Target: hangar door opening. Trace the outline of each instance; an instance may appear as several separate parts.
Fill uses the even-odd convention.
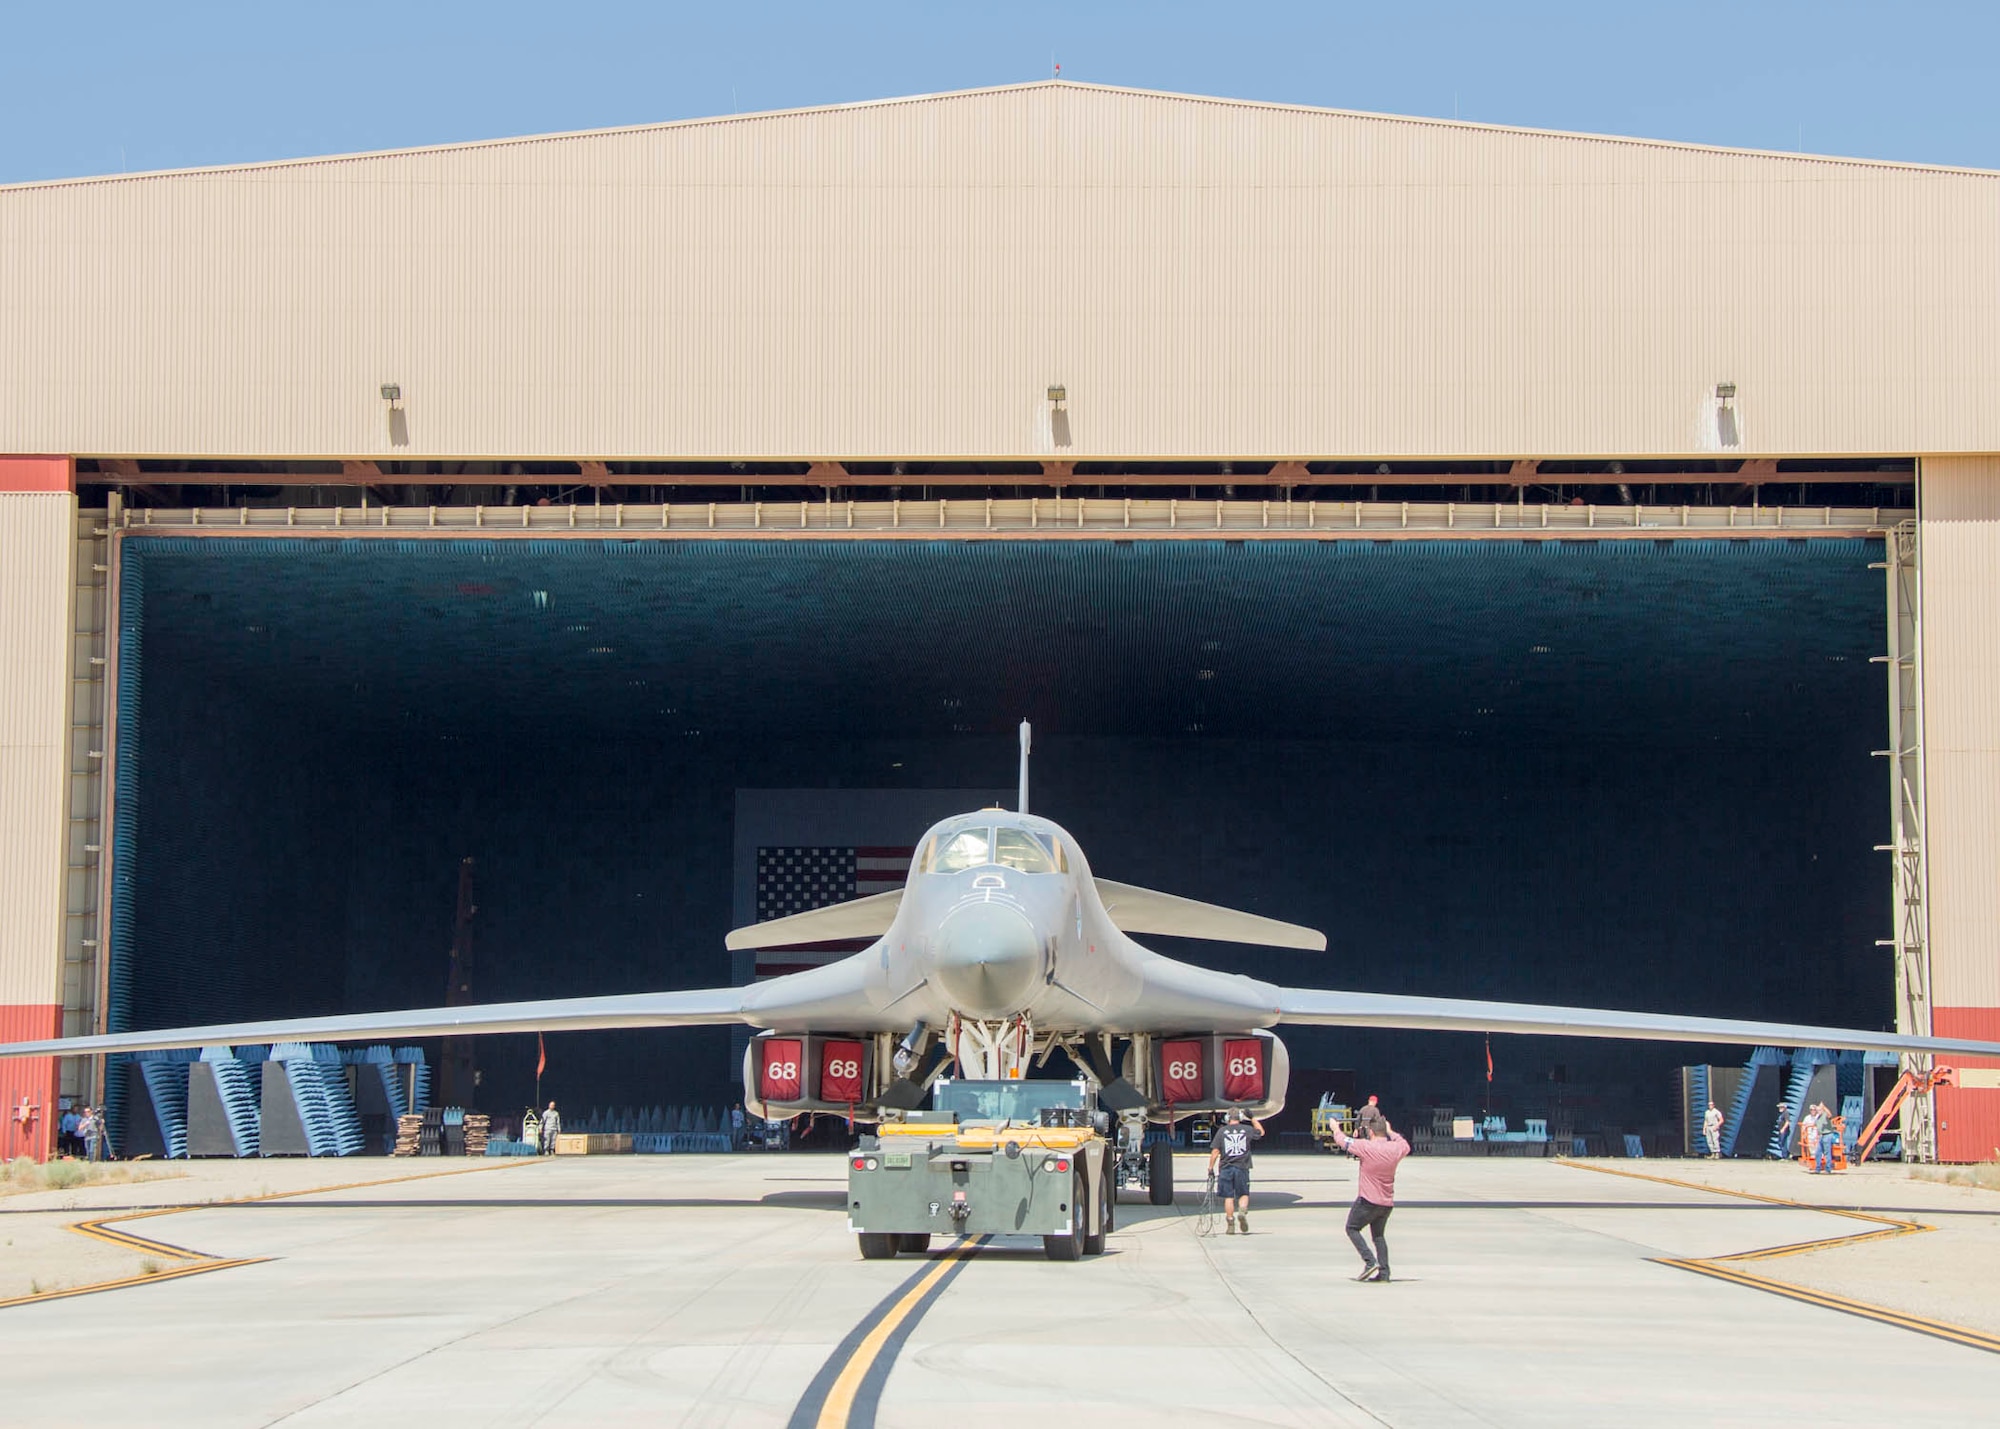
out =
[[[109,1026],[117,1029],[440,1003],[464,857],[477,867],[477,1001],[729,983],[738,791],[989,790],[1012,782],[1015,722],[1036,721],[1036,810],[1069,826],[1101,874],[1326,929],[1326,955],[1185,944],[1162,950],[1287,983],[1875,1026],[1893,1023],[1881,838],[1882,594],[1875,540],[1482,541],[485,539],[129,536],[122,539]],[[1708,1057],[1701,1048],[1495,1038],[1494,1107],[1538,1115],[1559,1067],[1577,1125],[1667,1126],[1672,1066]],[[552,1036],[543,1093],[582,1106],[734,1102],[728,1030]],[[1352,1068],[1394,1108],[1480,1105],[1486,1068],[1478,1038],[1300,1028],[1286,1033],[1295,1066]],[[505,1114],[533,1094],[535,1039],[520,1036],[481,1043],[482,1105]]]

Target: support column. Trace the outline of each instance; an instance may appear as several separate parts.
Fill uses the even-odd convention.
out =
[[[1923,748],[1925,904],[1928,916],[1932,1032],[1941,1036],[2000,1040],[2000,455],[1923,459],[1919,466],[1920,585],[1922,618],[1920,657]],[[1960,1086],[1935,1094],[1937,1158],[1957,1162],[1991,1159],[2000,1145],[2000,1059],[1939,1058],[1959,1070]]]
[[[1883,848],[1892,855],[1892,937],[1880,944],[1894,948],[1897,1030],[1904,1035],[1923,1036],[1932,1034],[1930,950],[1925,900],[1924,815],[1925,803],[1922,714],[1920,545],[1917,524],[1913,519],[1887,533],[1885,544],[1888,607],[1887,638],[1889,740],[1891,839]],[[1901,1155],[1908,1161],[1935,1162],[1937,1149],[1933,1099],[1916,1096],[1905,1103],[1900,1122]],[[1904,1073],[1925,1073],[1931,1068],[1931,1056],[1910,1053],[1901,1059]]]
[[[72,460],[66,457],[0,457],[0,1042],[51,1037],[61,1031],[67,817],[71,620],[76,511]],[[0,1061],[0,1157],[47,1157],[53,1144],[57,1096],[56,1061],[47,1058]]]

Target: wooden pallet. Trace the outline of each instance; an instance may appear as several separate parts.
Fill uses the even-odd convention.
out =
[[[422,1113],[402,1115],[398,1119],[395,1143],[391,1155],[396,1156],[415,1156],[419,1154],[421,1133],[424,1119]]]

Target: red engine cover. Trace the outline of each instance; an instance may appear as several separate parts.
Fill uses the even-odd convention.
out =
[[[862,1097],[863,1044],[858,1041],[828,1040],[822,1044],[822,1052],[819,1096],[822,1101],[855,1105]]]
[[[1206,1100],[1206,1092],[1203,1061],[1204,1047],[1201,1041],[1190,1039],[1165,1041],[1161,1046],[1161,1095],[1164,1102],[1170,1104],[1198,1104]]]
[[[760,1041],[759,1085],[761,1099],[772,1102],[796,1102],[803,1098],[802,1042],[795,1039],[766,1038]]]
[[[1226,1039],[1223,1044],[1222,1098],[1226,1101],[1261,1102],[1265,1097],[1265,1047],[1260,1039],[1246,1038],[1242,1039]]]

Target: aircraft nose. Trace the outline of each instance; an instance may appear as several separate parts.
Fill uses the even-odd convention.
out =
[[[981,903],[963,907],[946,916],[934,940],[934,975],[956,1010],[971,1017],[1000,1018],[1023,1009],[1042,970],[1040,941],[1032,923],[1018,911],[1004,905]]]

